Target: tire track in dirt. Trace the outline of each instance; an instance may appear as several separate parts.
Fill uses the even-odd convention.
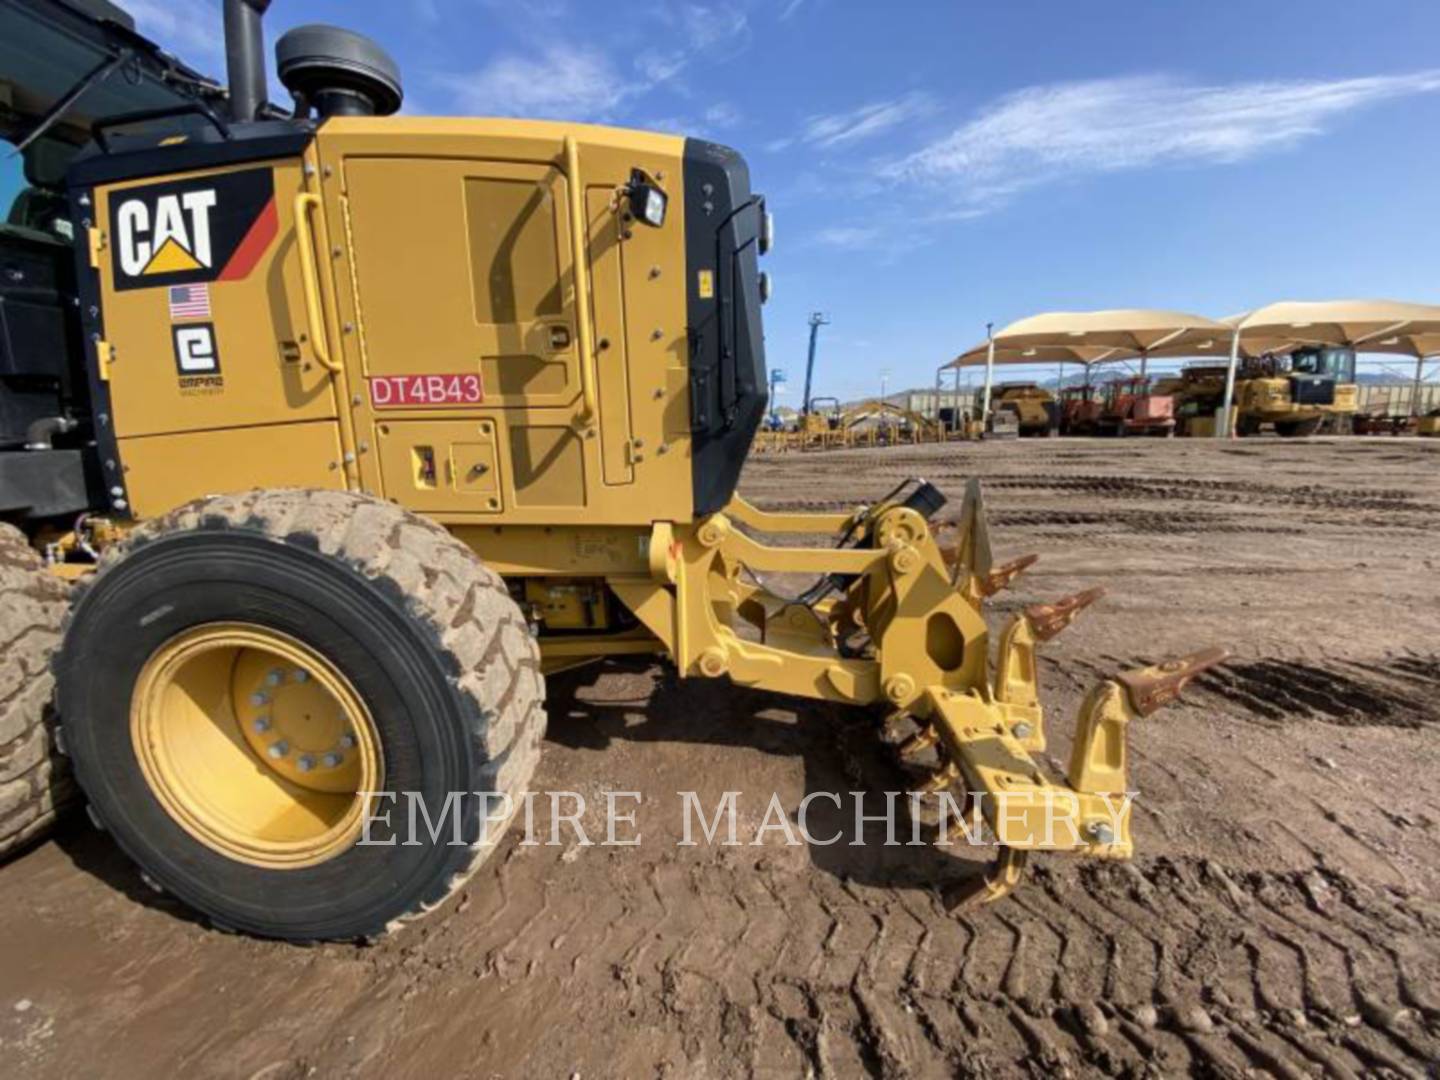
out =
[[[1202,674],[1196,681],[1197,687],[1241,708],[1251,716],[1276,725],[1305,720],[1320,720],[1345,726],[1383,725],[1411,730],[1440,724],[1440,656],[1405,655],[1378,662],[1341,660],[1319,663],[1273,658],[1231,663]]]
[[[706,1049],[717,1075],[982,1076],[1021,1068],[1128,1075],[1256,1069],[1279,1075],[1369,1075],[1378,1069],[1420,1077],[1440,1056],[1433,960],[1422,948],[1440,912],[1415,896],[1374,889],[1332,871],[1231,871],[1210,860],[1165,858],[1120,865],[1044,863],[1029,888],[1006,904],[956,919],[933,892],[869,887],[761,862],[749,878],[725,854],[700,864],[658,866],[649,889],[632,893],[608,874],[590,883],[597,898],[619,885],[624,921],[646,927],[647,948],[625,935],[561,940],[551,937],[544,913],[581,900],[557,896],[533,911],[527,903],[487,929],[510,942],[510,962],[486,965],[484,976],[516,990],[552,983],[555,992],[607,1000],[619,986],[631,1025],[672,1027],[687,1046]],[[454,977],[452,948],[443,934],[412,949],[359,953],[378,979],[412,998]]]

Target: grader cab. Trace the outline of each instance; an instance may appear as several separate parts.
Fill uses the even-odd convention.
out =
[[[328,27],[301,27],[278,41],[278,73],[296,99],[290,112],[266,103],[259,28],[266,0],[226,0],[230,94],[103,119],[65,177],[76,269],[69,380],[39,438],[7,448],[4,476],[39,485],[61,452],[76,454],[93,482],[62,515],[15,511],[2,537],[5,632],[57,647],[58,726],[50,720],[47,680],[0,715],[0,844],[30,835],[59,797],[66,754],[92,814],[153,882],[227,928],[287,939],[366,938],[435,908],[488,854],[531,777],[544,728],[542,672],[621,654],[668,656],[679,673],[877,710],[877,732],[913,725],[901,756],[933,755],[925,792],[959,791],[980,809],[1001,853],[973,894],[1003,896],[1031,851],[1061,850],[1114,859],[1132,854],[1125,750],[1127,725],[1174,697],[1215,651],[1100,682],[1080,708],[1068,778],[1049,779],[1034,757],[1047,746],[1035,651],[1097,597],[1092,593],[1010,614],[992,640],[984,602],[1029,563],[993,565],[979,488],[971,485],[952,540],[940,535],[941,494],[921,480],[843,514],[766,513],[736,494],[739,475],[766,408],[760,259],[769,247],[770,220],[738,153],[700,140],[573,124],[396,117],[402,90],[393,62],[372,42]],[[400,792],[447,828],[408,841],[386,798]],[[809,574],[815,583],[795,597],[762,586],[774,574]],[[75,579],[72,599],[56,593],[55,576]]]

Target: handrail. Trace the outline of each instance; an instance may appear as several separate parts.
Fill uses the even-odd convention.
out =
[[[333,375],[340,372],[341,366],[330,357],[322,304],[320,296],[314,251],[314,238],[309,219],[309,210],[322,207],[320,196],[302,191],[295,197],[294,206],[295,225],[301,264],[301,275],[309,327],[312,352],[318,363]]]
[[[573,271],[576,294],[575,303],[578,327],[579,362],[582,394],[581,421],[587,425],[593,421],[597,412],[595,356],[591,319],[589,270],[587,260],[587,231],[584,203],[585,191],[580,173],[578,145],[573,135],[564,138]]]

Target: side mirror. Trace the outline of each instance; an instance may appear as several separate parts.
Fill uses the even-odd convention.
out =
[[[632,217],[649,226],[658,228],[664,224],[668,203],[668,195],[642,170],[637,168],[632,170],[630,180],[625,190],[629,210]]]

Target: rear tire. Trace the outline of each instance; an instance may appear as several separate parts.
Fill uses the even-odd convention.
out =
[[[545,723],[538,650],[504,584],[459,541],[436,525],[380,500],[341,491],[271,491],[202,499],[141,527],[107,555],[74,609],[57,667],[67,747],[94,814],[154,882],[225,928],[290,940],[369,938],[438,906],[476,869],[493,847],[530,781]],[[305,859],[292,855],[309,841],[315,785],[340,776],[320,768],[353,758],[381,763],[331,800],[345,807]],[[266,659],[267,648],[187,654],[195,638],[236,629],[283,650]],[[251,798],[234,796],[255,786],[262,803],[278,799],[284,814],[247,814]],[[285,642],[315,658],[310,672],[285,666]],[[266,739],[294,736],[283,753],[259,753],[255,740],[274,723]],[[332,719],[332,707],[341,727],[308,747],[301,736]],[[415,792],[377,803],[365,796],[371,776],[383,792]],[[253,695],[245,664],[259,652],[263,666]],[[414,813],[417,805],[440,827],[437,839]],[[303,696],[332,684],[342,689],[334,699]],[[303,716],[281,702],[303,700]]]
[[[0,859],[44,835],[64,808],[75,799],[75,789],[63,760],[54,750],[52,702],[55,682],[50,669],[52,655],[58,644],[68,600],[68,587],[49,573],[22,533],[8,525],[0,525]]]

